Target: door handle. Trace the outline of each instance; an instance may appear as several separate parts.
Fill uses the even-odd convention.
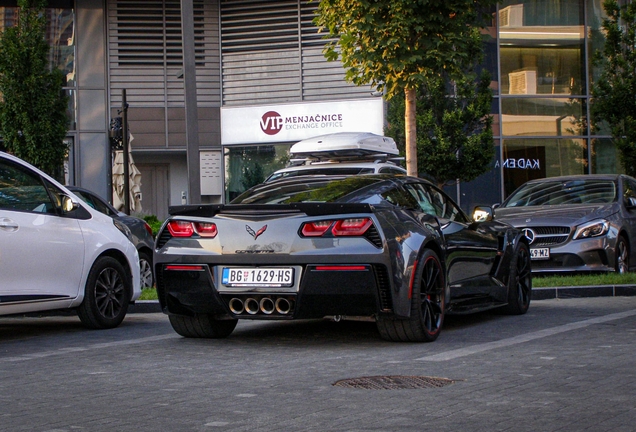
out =
[[[8,218],[1,218],[0,221],[0,229],[11,232],[16,231],[18,230],[19,226],[17,223],[12,220]]]

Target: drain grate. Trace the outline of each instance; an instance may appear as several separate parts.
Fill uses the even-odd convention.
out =
[[[443,378],[420,376],[374,376],[370,377],[363,377],[340,380],[333,384],[335,386],[358,389],[381,390],[412,389],[433,388],[443,387],[454,383],[454,380]]]

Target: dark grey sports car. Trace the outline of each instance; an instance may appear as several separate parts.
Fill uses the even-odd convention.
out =
[[[557,177],[529,181],[517,189],[498,207],[494,208],[494,218],[522,229],[530,244],[533,273],[611,271],[623,273],[629,271],[636,262],[636,249],[631,245],[636,239],[636,179],[624,175],[601,174]]]
[[[425,180],[403,176],[366,175],[362,176],[302,176],[259,185],[245,192],[228,205],[195,205],[170,207],[170,215],[157,236],[154,259],[159,300],[175,331],[185,337],[225,338],[233,331],[239,319],[275,320],[348,316],[374,316],[382,338],[394,341],[432,341],[438,337],[446,313],[466,313],[499,307],[507,314],[524,314],[531,300],[530,248],[521,231],[501,222],[474,222],[444,193]]]

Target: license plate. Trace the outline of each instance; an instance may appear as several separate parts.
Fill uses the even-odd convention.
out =
[[[279,267],[275,268],[223,268],[222,277],[222,284],[229,287],[289,287],[293,285],[294,279],[294,269],[287,267]]]
[[[548,248],[535,248],[530,250],[531,258],[533,260],[546,260],[550,258],[550,249]]]

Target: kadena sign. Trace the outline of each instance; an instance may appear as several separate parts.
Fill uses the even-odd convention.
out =
[[[223,145],[298,141],[304,139],[320,135],[338,132],[369,132],[383,135],[383,125],[384,119],[383,102],[381,98],[371,98],[362,100],[295,104],[273,105],[250,107],[221,107],[221,140]]]

